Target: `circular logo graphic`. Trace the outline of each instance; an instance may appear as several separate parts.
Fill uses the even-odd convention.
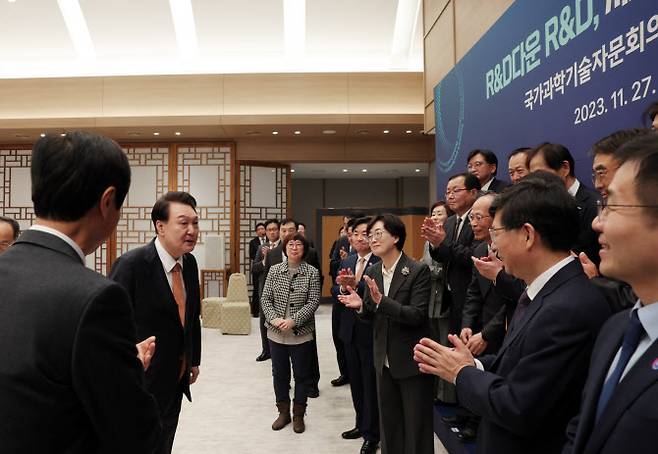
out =
[[[441,172],[447,173],[454,167],[462,144],[464,124],[464,85],[462,73],[458,65],[435,87],[435,117],[437,156],[438,166]]]

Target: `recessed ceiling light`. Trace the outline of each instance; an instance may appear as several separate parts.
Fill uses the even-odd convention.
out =
[[[323,130],[322,133],[326,135],[331,135],[336,134],[337,131],[332,129],[326,129],[328,130]]]
[[[297,130],[295,131],[294,132],[295,135],[300,135],[301,133],[301,131]]]
[[[385,134],[389,134],[390,132],[390,130],[383,130],[384,135]]]
[[[421,170],[417,168],[416,170],[415,168],[415,172],[417,173],[421,171]]]
[[[66,133],[61,133],[60,136],[64,137],[65,135],[66,137]]]
[[[155,136],[159,136],[161,134],[158,132],[153,132],[154,137]]]
[[[40,136],[40,137],[44,137],[47,135],[45,133],[41,133]]]
[[[347,173],[348,171],[348,169],[342,169],[343,174],[344,173]]]
[[[291,169],[291,173],[295,173],[295,169]]]
[[[280,133],[278,131],[274,130],[273,132],[272,130],[272,135],[277,135]]]
[[[368,170],[364,168],[363,170],[362,168],[362,172],[365,173],[368,171]]]
[[[176,136],[180,136],[181,134],[181,132],[177,131],[174,133]]]
[[[414,131],[410,130],[406,130],[406,132],[405,130],[406,134],[410,134]]]

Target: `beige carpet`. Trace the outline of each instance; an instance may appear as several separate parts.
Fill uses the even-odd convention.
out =
[[[341,454],[358,453],[363,440],[345,440],[340,437],[341,432],[354,427],[354,415],[348,386],[332,387],[329,381],[339,375],[331,335],[331,306],[322,305],[315,316],[318,330],[318,349],[321,374],[319,399],[309,399],[306,420],[307,431],[302,434],[294,434],[291,424],[279,432],[272,431],[270,426],[276,415],[271,373],[271,362],[256,363],[255,358],[260,352],[260,337],[258,333],[257,319],[252,319],[252,333],[248,336],[221,335],[217,330],[204,329],[202,335],[202,360],[200,378],[192,388],[194,402],[190,403],[184,400],[173,452],[177,454],[253,454],[267,453],[296,454]],[[436,440],[438,454],[446,452]]]

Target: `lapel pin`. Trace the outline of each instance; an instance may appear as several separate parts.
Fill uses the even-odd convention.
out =
[[[658,358],[656,358],[652,363],[652,369],[654,370],[658,370]]]
[[[406,266],[402,268],[401,273],[401,274],[405,276],[409,275],[409,268]]]

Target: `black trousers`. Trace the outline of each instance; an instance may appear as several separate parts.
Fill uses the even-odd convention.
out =
[[[342,304],[335,302],[332,305],[332,337],[336,352],[338,365],[340,374],[349,378],[349,371],[348,369],[344,343],[339,337],[341,313],[344,310]]]
[[[260,306],[259,283],[259,277],[252,275],[252,296],[250,302],[250,309],[252,316],[258,316],[260,311]]]
[[[354,343],[345,343],[345,350],[350,380],[350,388],[353,404],[356,414],[356,426],[363,435],[364,440],[368,441],[379,442],[380,438],[379,415],[377,400],[377,393],[375,372],[372,346],[365,346]]]
[[[162,417],[162,432],[161,441],[157,450],[156,449],[156,454],[171,454],[177,428],[183,394],[181,389],[172,398],[168,405],[162,410],[161,419]]]
[[[289,390],[291,377],[291,363],[295,383],[294,392],[294,402],[300,404],[306,404],[307,400],[307,392],[310,381],[312,363],[313,349],[310,341],[297,345],[286,345],[277,343],[270,340],[270,349],[272,360],[272,370],[273,380],[276,402],[285,402],[290,400]]]
[[[267,337],[267,329],[265,326],[265,322],[266,320],[262,308],[259,303],[259,324],[261,339],[262,348],[262,352],[267,353],[265,354],[270,354],[270,348],[269,341]]]
[[[381,373],[376,373],[381,426],[382,454],[434,454],[433,409],[433,384],[431,376],[419,375],[402,379],[393,378],[388,367],[384,366]]]

